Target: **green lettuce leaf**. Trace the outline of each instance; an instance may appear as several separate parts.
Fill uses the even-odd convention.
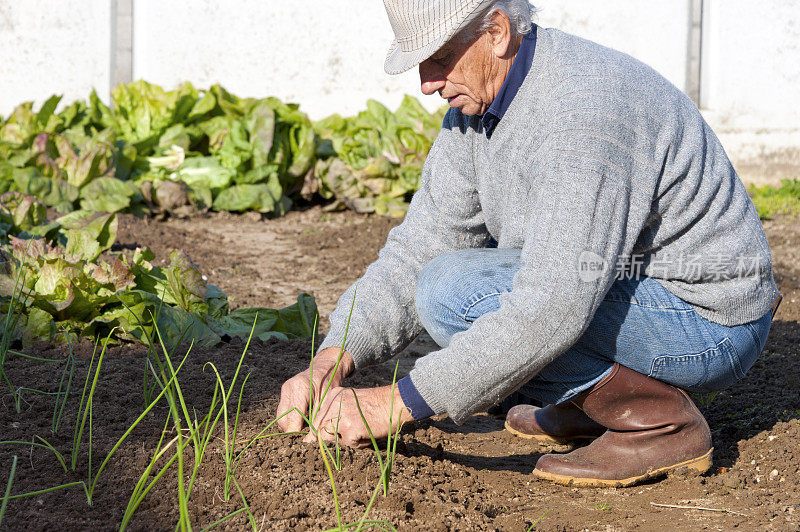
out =
[[[281,194],[281,188],[277,178],[273,175],[268,183],[262,184],[245,184],[235,185],[220,192],[214,201],[213,206],[214,210],[223,210],[235,212],[242,212],[252,210],[279,215],[284,214],[291,206],[289,199]]]
[[[69,255],[85,261],[95,261],[101,253],[111,248],[116,239],[118,222],[115,214],[103,214],[91,213],[83,218],[72,217],[72,219],[65,220],[71,227],[65,232],[66,240],[65,252]]]
[[[179,169],[170,178],[176,180],[181,180],[189,186],[193,188],[200,186],[213,190],[220,190],[230,185],[235,173],[233,170],[223,167],[217,159],[213,157],[194,157],[185,160]]]
[[[111,213],[120,212],[128,209],[135,203],[141,201],[140,190],[130,182],[108,177],[101,177],[94,180],[80,190],[80,201],[81,209],[87,211],[98,211]]]
[[[79,195],[79,189],[63,179],[47,177],[43,175],[35,168],[27,168],[23,169],[15,169],[13,176],[17,190],[36,197],[46,205],[55,208],[60,212],[67,212],[72,210]]]

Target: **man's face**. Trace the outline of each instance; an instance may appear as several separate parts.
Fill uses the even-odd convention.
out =
[[[464,115],[482,115],[489,107],[500,87],[494,82],[496,77],[494,56],[490,34],[486,32],[472,42],[460,42],[456,40],[447,44],[419,65],[419,70],[422,92],[427,95],[438,92],[442,98],[448,100],[450,107],[459,107]]]

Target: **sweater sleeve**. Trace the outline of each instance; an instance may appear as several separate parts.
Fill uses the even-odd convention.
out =
[[[330,318],[330,330],[319,349],[342,345],[347,330],[345,348],[354,357],[356,369],[386,360],[404,348],[422,329],[415,307],[417,278],[420,271],[432,258],[450,251],[484,246],[488,238],[477,194],[469,137],[461,131],[454,112],[449,111],[423,167],[420,189],[414,195],[403,223],[392,230],[376,261],[368,267],[364,275],[343,294]]]
[[[631,214],[632,191],[623,171],[608,162],[607,156],[615,156],[606,135],[564,123],[542,148],[548,152],[537,159],[538,174],[532,178],[520,271],[514,276],[512,291],[501,296],[499,310],[480,316],[469,329],[455,335],[447,347],[418,359],[410,377],[421,396],[436,414],[448,413],[456,423],[461,423],[470,415],[497,403],[534,376],[546,365],[576,342],[586,328],[615,278],[617,258],[630,253],[643,222],[640,216]],[[633,209],[637,212],[647,207],[640,204]]]

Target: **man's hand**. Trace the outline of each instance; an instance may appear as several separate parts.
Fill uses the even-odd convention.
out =
[[[318,414],[313,422],[315,428],[304,438],[303,442],[312,442],[316,440],[316,430],[324,441],[333,442],[337,437],[344,445],[352,447],[366,447],[371,445],[370,430],[375,440],[385,438],[399,427],[412,420],[411,412],[405,407],[396,385],[373,388],[357,389],[340,387],[330,390],[324,399]]]
[[[337,347],[330,347],[318,353],[313,360],[313,376],[311,367],[286,381],[282,386],[280,401],[277,410],[278,426],[282,432],[296,432],[302,429],[304,422],[302,416],[295,409],[308,416],[310,393],[310,388],[313,384],[315,404],[319,404],[320,398],[332,376],[331,387],[329,394],[335,389],[340,388],[344,378],[354,370],[354,362],[352,357],[347,351],[343,352],[338,368],[334,371],[341,349]]]

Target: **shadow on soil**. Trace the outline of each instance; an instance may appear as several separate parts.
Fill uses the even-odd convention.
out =
[[[772,429],[777,423],[800,419],[800,401],[797,378],[800,373],[800,359],[798,355],[796,342],[792,341],[800,332],[800,324],[792,321],[776,320],[773,324],[766,348],[744,379],[734,386],[712,397],[694,397],[711,426],[715,447],[715,462],[717,466],[730,467],[738,458],[738,441],[751,438],[763,431]]]

